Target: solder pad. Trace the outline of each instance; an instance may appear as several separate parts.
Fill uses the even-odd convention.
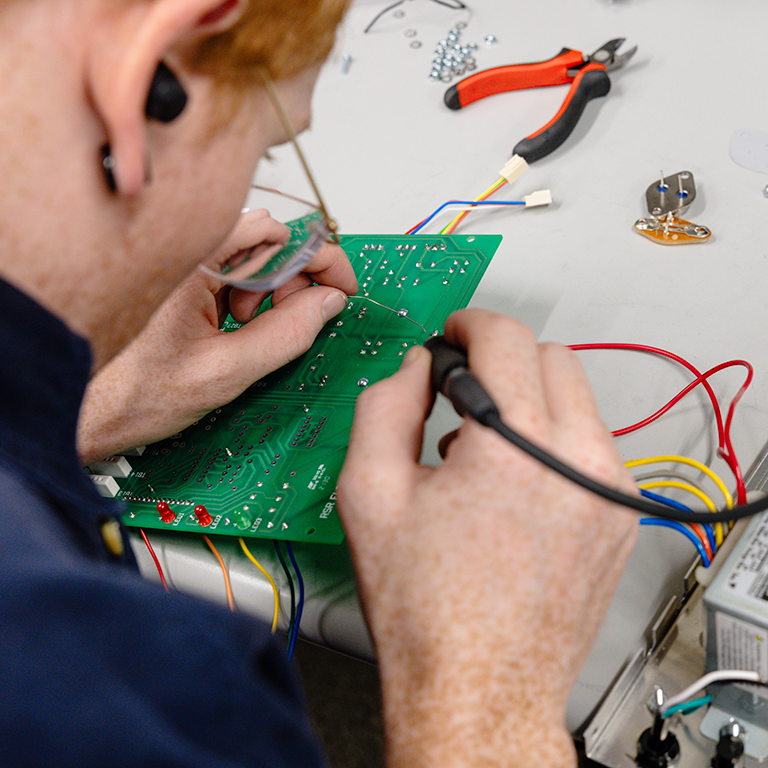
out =
[[[218,409],[180,433],[148,447],[142,455],[128,458],[133,472],[122,483],[117,498],[126,503],[124,522],[130,526],[177,531],[335,543],[343,541],[343,531],[335,510],[335,484],[345,456],[356,398],[363,388],[396,372],[407,349],[441,330],[449,313],[467,305],[502,238],[496,235],[406,236],[378,235],[344,235],[341,244],[355,269],[361,298],[351,298],[346,309],[324,327],[309,352],[256,383],[232,403]],[[156,509],[159,501],[167,501],[175,515],[173,522],[163,523]],[[193,512],[197,505],[205,505],[213,520],[203,527]],[[400,312],[393,312],[364,299],[370,299]],[[224,330],[238,328],[230,320]]]

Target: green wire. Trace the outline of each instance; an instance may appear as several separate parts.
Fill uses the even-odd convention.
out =
[[[679,712],[684,715],[688,714],[708,704],[712,701],[712,695],[707,695],[697,699],[693,700],[676,705],[669,708],[662,713],[662,718],[666,719]]]

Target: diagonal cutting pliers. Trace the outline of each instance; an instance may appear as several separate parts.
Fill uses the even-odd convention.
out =
[[[521,141],[514,147],[514,153],[531,163],[551,153],[565,141],[576,125],[588,101],[594,98],[605,96],[610,91],[610,81],[607,72],[623,66],[637,50],[637,45],[619,56],[616,52],[626,38],[619,38],[607,42],[589,55],[565,47],[553,58],[541,62],[501,66],[478,72],[464,79],[446,91],[444,99],[449,109],[458,110],[484,97],[503,92],[538,87],[572,84],[561,107],[552,120],[539,130]]]

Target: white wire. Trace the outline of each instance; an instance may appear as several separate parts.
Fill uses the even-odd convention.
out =
[[[762,679],[758,673],[740,670],[719,670],[706,674],[693,684],[678,694],[666,700],[662,709],[666,710],[683,703],[708,686],[713,683],[727,681],[740,682],[763,683]]]

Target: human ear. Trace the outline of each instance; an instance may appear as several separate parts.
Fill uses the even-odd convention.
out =
[[[109,186],[117,195],[134,196],[142,190],[147,178],[146,120],[150,118],[168,122],[178,117],[187,102],[182,78],[169,70],[162,60],[174,44],[219,33],[232,26],[241,16],[246,0],[154,0],[148,3],[117,4],[118,8],[101,20],[99,30],[92,36],[88,54],[87,87],[92,103],[105,130],[105,143],[109,148]]]

